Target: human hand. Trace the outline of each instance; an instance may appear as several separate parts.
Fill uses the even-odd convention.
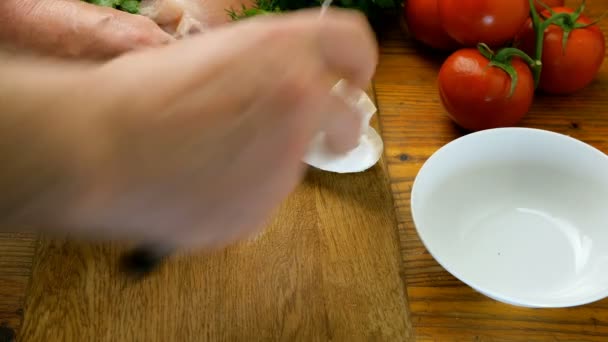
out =
[[[114,57],[128,51],[165,44],[173,40],[172,36],[165,32],[149,18],[139,15],[135,15],[109,8],[94,5],[78,0],[1,0],[0,5],[0,40],[21,49],[33,50],[33,52],[57,56],[98,59],[104,59]]]
[[[365,88],[373,75],[377,59],[377,46],[367,22],[361,15],[339,11],[329,11],[321,21],[318,11],[303,11],[287,15],[253,18],[160,48],[126,55],[83,74],[85,82],[71,91],[68,108],[55,105],[52,123],[63,128],[57,134],[64,147],[63,157],[71,170],[58,187],[62,196],[43,196],[54,199],[36,207],[45,209],[36,213],[26,213],[24,217],[44,217],[43,221],[73,231],[102,237],[135,239],[140,241],[188,247],[220,247],[256,232],[274,209],[298,184],[306,167],[301,161],[313,136],[321,130],[326,131],[335,150],[344,151],[357,145],[360,127],[359,116],[342,99],[330,94],[330,90],[339,79],[347,79],[353,87]]]

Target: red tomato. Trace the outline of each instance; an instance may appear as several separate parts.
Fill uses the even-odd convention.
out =
[[[532,103],[534,95],[534,82],[532,73],[527,64],[518,58],[512,58],[512,65],[518,76],[518,81],[513,93],[509,97],[511,88],[511,78],[505,71],[497,67],[487,67],[490,61],[476,49],[468,48],[457,51],[450,56],[441,67],[438,79],[441,102],[451,118],[460,126],[471,131],[516,125],[526,114]]]
[[[407,0],[404,10],[404,13],[408,29],[413,38],[433,48],[443,50],[453,50],[458,48],[458,43],[451,38],[444,30],[439,19],[437,0]]]
[[[542,59],[543,66],[539,85],[539,89],[550,94],[570,94],[584,88],[592,82],[599,71],[605,57],[605,38],[598,26],[594,25],[585,28],[575,29],[570,32],[565,50],[563,46],[563,28],[557,25],[550,25],[545,32]],[[531,20],[528,20],[518,38],[519,47],[533,58],[535,54],[535,36]],[[572,9],[564,7],[552,8],[557,13],[574,13]],[[589,24],[593,22],[582,14],[576,22],[583,24]],[[550,16],[549,11],[544,11],[542,15]]]
[[[541,12],[545,10],[545,7],[541,5],[540,1],[545,4],[549,7],[557,7],[564,6],[565,1],[563,0],[536,0],[535,3],[536,11]]]
[[[511,40],[518,32],[529,16],[530,10],[529,0],[438,0],[439,14],[442,25],[448,34],[457,41],[466,46],[474,46],[478,43],[485,43],[491,46],[500,46]]]

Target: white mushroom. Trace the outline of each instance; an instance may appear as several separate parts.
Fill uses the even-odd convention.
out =
[[[325,140],[325,133],[321,132],[312,140],[307,153],[303,161],[309,165],[322,170],[337,173],[352,173],[365,171],[373,166],[380,160],[383,150],[383,143],[382,139],[375,129],[370,126],[370,120],[377,110],[374,104],[364,91],[357,89],[353,95],[352,89],[347,90],[346,83],[340,80],[332,90],[336,95],[341,97],[356,108],[362,119],[362,126],[360,132],[359,145],[352,150],[342,154],[332,152],[328,147]]]

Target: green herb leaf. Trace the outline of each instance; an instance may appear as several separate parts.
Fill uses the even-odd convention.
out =
[[[231,8],[227,10],[228,14],[232,20],[237,20],[262,14],[285,12],[301,9],[315,7],[319,7],[323,1],[321,0],[254,0],[254,5],[249,8],[244,7],[238,12]],[[380,10],[397,10],[402,7],[403,0],[334,0],[332,6],[350,9],[359,10],[370,18]]]
[[[113,8],[134,14],[139,13],[139,6],[141,0],[83,0],[83,1],[96,5],[100,6]]]
[[[118,1],[120,0],[84,0],[87,2],[97,5],[105,7],[116,7]]]
[[[139,0],[124,0],[120,5],[120,9],[127,12],[134,14],[140,13],[139,12]]]

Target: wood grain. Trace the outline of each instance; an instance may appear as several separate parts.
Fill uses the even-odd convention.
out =
[[[18,331],[20,327],[23,314],[24,301],[26,292],[29,282],[32,268],[32,264],[36,248],[36,236],[30,234],[20,233],[0,233],[0,340],[5,341],[4,337],[12,331]]]
[[[415,231],[410,212],[410,191],[417,172],[430,155],[445,144],[463,134],[446,116],[439,100],[436,83],[439,68],[446,56],[432,52],[413,42],[396,25],[382,32],[381,58],[375,79],[375,89],[380,112],[381,124],[386,146],[386,156],[396,208],[403,263],[415,339],[421,341],[608,341],[608,300],[572,309],[546,310],[521,309],[495,302],[477,293],[447,273],[427,252]],[[604,63],[600,74],[592,85],[574,95],[561,97],[537,96],[534,106],[520,126],[540,128],[571,135],[608,153],[608,63]],[[589,0],[587,13],[594,18],[608,10],[608,0]],[[608,22],[604,20],[601,25],[603,31],[608,33]]]
[[[94,244],[58,239],[43,239],[34,267],[32,285],[28,296],[24,324],[21,334],[21,341],[365,341],[408,341],[410,331],[404,287],[401,278],[396,224],[390,192],[384,168],[379,165],[368,172],[354,175],[335,175],[311,170],[306,180],[282,206],[265,232],[254,240],[213,254],[180,256],[163,265],[159,272],[139,283],[130,282],[117,270],[117,261],[124,247],[117,244]]]

